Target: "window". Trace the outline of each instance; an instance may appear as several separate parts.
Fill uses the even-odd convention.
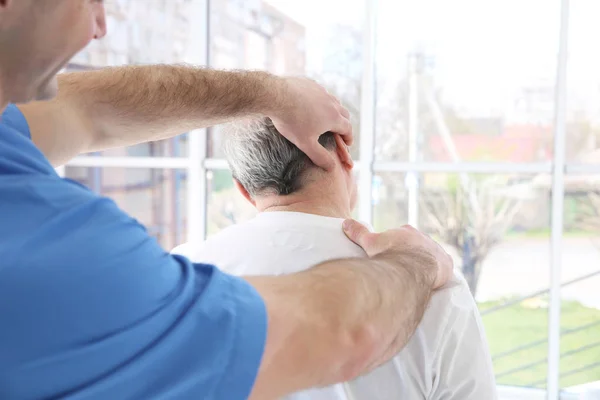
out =
[[[245,6],[223,0],[212,0],[211,5],[211,18],[220,22],[211,24],[211,65],[217,68],[244,68],[265,70],[284,75],[308,75],[326,86],[329,91],[337,95],[352,114],[354,131],[359,139],[362,57],[362,18],[364,14],[364,2],[360,0],[344,1],[340,0],[292,2],[285,0],[264,0],[251,2]],[[222,158],[220,128],[213,128],[209,137],[208,157]],[[353,146],[354,156],[358,157],[359,141]]]
[[[147,228],[150,235],[154,236],[164,248],[170,249],[186,240],[186,208],[187,180],[185,171],[143,168],[130,168],[66,167],[65,176],[77,181],[99,194],[112,198],[121,209],[134,217]]]
[[[551,160],[553,141],[554,93],[558,44],[559,0],[518,1],[434,0],[401,2],[389,0],[380,2],[377,30],[377,121],[376,156],[378,160],[448,162],[467,161],[525,163]]]
[[[374,191],[374,226],[379,231],[407,224],[410,214],[417,214],[413,219],[421,230],[438,240],[454,258],[456,267],[463,273],[480,308],[499,384],[542,388],[546,385],[547,319],[547,293],[531,296],[549,286],[550,247],[549,236],[550,201],[549,188],[538,184],[540,176],[517,174],[510,175],[423,173],[417,175],[418,192],[413,195],[408,174],[388,172],[376,176]],[[528,365],[531,360],[543,360],[534,365]]]
[[[237,223],[243,222],[255,216],[257,213],[256,209],[242,196],[234,186],[232,177],[230,171],[221,169],[208,172],[207,178],[209,190],[207,202],[207,219],[208,223],[207,230],[207,235],[209,236],[218,232],[222,229]]]
[[[600,32],[598,25],[594,21],[593,17],[600,9],[598,3],[592,0],[578,0],[571,2],[570,23],[568,80],[567,109],[567,135],[566,152],[567,160],[574,163],[591,164],[600,164],[600,53],[596,47],[592,45]]]
[[[600,341],[600,296],[598,296],[598,288],[600,284],[600,174],[575,174],[565,176],[564,230],[561,281],[563,285],[562,292],[560,358],[560,386],[570,391],[582,390],[585,385],[600,379]]]

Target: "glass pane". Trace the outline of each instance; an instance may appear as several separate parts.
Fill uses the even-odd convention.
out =
[[[539,177],[530,175],[496,175],[425,173],[414,176],[393,172],[376,175],[374,190],[374,224],[377,231],[405,224],[416,215],[419,228],[441,242],[455,260],[455,265],[463,272],[479,305],[491,351],[498,384],[544,388],[546,384],[547,328],[547,295],[528,297],[534,292],[548,288],[550,259],[549,234],[551,200],[548,188],[538,185]]]
[[[277,74],[294,75],[308,75],[321,83],[332,93],[338,96],[352,114],[356,143],[353,156],[357,158],[359,146],[360,94],[362,62],[362,29],[365,2],[361,0],[306,0],[301,2],[285,0],[255,0],[251,1],[227,0],[212,0],[211,5],[211,66],[228,69],[245,68],[266,70]],[[223,158],[219,129],[215,128],[209,137],[209,157]]]
[[[353,171],[353,175],[354,181],[356,185],[357,190],[356,191],[356,201],[354,209],[352,211],[352,218],[359,220],[359,206],[361,199],[361,193],[359,189],[358,189],[360,173],[356,168]]]
[[[207,214],[207,235],[210,236],[231,225],[248,220],[255,216],[257,213],[256,209],[242,196],[234,186],[232,176],[230,170],[216,170],[207,172],[208,189]]]
[[[598,395],[600,376],[600,293],[598,289],[600,285],[600,175],[565,175],[565,189],[566,193],[564,210],[565,226],[563,245],[562,281],[565,285],[562,290],[561,333],[561,345],[560,385],[566,392],[579,394],[584,399],[583,392],[590,396],[594,389]]]
[[[125,156],[138,157],[188,157],[188,134],[184,134],[173,138],[152,142],[142,143],[137,145],[121,148],[112,149],[97,153],[93,155],[100,156],[121,157]]]
[[[575,0],[570,3],[569,42],[569,49],[567,111],[567,137],[566,148],[568,161],[580,163],[600,163],[600,116],[598,106],[600,99],[600,53],[594,44],[596,39],[600,33],[600,28],[593,17],[600,12],[600,4],[593,0]]]
[[[187,179],[185,171],[179,170],[150,169],[144,168],[102,168],[74,167],[66,166],[64,175],[83,184],[95,192],[111,198],[126,212],[135,218],[148,229],[149,234],[156,238],[165,249],[169,250],[186,241],[186,232],[187,210],[186,206],[187,194]]]
[[[134,64],[175,63],[183,62],[188,45],[191,20],[189,10],[192,2],[170,1],[152,1],[148,2],[128,1],[107,1],[105,6],[107,15],[107,35],[101,40],[95,40],[73,58],[67,70],[76,70]],[[174,157],[187,155],[187,140],[182,137],[177,139],[161,141],[101,153],[108,156],[145,156]]]
[[[409,1],[381,0],[379,8],[377,31],[377,95],[376,158],[387,161],[452,161],[529,162],[550,160],[552,153],[555,74],[559,31],[559,0],[506,1],[483,0],[441,0]]]

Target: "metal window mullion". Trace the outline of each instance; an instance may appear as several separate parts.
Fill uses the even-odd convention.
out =
[[[359,200],[359,219],[363,222],[372,224],[373,220],[372,197],[375,122],[376,71],[375,65],[376,27],[377,0],[365,0],[365,11],[363,51],[363,62],[360,119],[360,169],[358,186],[360,195]]]
[[[100,167],[137,168],[150,168],[173,169],[184,169],[189,167],[189,160],[186,158],[170,157],[143,157],[125,156],[121,157],[99,156],[79,156],[70,161],[66,166],[89,167]]]
[[[552,178],[552,199],[550,289],[550,295],[548,321],[548,347],[547,400],[558,400],[560,395],[560,322],[561,288],[562,238],[563,233],[565,157],[567,76],[568,42],[569,0],[561,0],[560,39],[559,44],[555,96],[554,168]]]
[[[418,153],[419,153],[418,137],[419,123],[418,125],[419,101],[419,60],[420,56],[418,52],[414,50],[409,56],[408,64],[409,98],[408,106],[409,114],[408,122],[409,128],[408,142],[409,144],[409,161],[412,165],[419,161]],[[418,229],[419,209],[419,180],[416,171],[407,171],[407,178],[413,178],[407,180],[408,202],[408,223]]]
[[[229,166],[228,165],[227,160],[223,159],[207,158],[204,163],[205,168],[209,170],[229,170]]]
[[[188,189],[187,204],[187,240],[193,242],[203,241],[206,237],[207,217],[207,194],[208,196],[206,169],[204,164],[208,150],[207,129],[198,129],[189,133],[189,155],[187,185]],[[196,0],[190,7],[191,23],[190,36],[190,43],[185,61],[193,65],[209,66],[210,33],[210,0]]]
[[[207,183],[206,170],[204,166],[204,160],[206,152],[207,142],[207,134],[206,129],[201,129],[190,132],[189,137],[189,153],[190,161],[188,169],[187,184],[188,188],[187,205],[187,240],[191,242],[198,242],[203,241],[206,237],[206,227],[207,223],[206,219],[207,211]]]
[[[565,167],[566,174],[588,174],[593,175],[597,174],[600,175],[600,164],[567,164]]]
[[[375,172],[383,171],[396,172],[410,172],[408,171],[435,173],[470,173],[493,174],[531,174],[552,173],[552,163],[548,162],[540,163],[520,163],[498,162],[463,162],[451,163],[429,162],[418,162],[414,163],[406,162],[376,162],[372,165]]]

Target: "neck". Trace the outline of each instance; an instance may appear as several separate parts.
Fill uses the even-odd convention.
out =
[[[337,207],[329,205],[320,204],[316,204],[309,202],[296,202],[296,203],[285,205],[272,205],[259,210],[262,212],[270,212],[279,211],[298,212],[336,218],[345,218],[343,219],[351,218],[351,213],[349,210],[342,207]]]
[[[337,218],[351,218],[351,210],[349,196],[337,195],[333,193],[326,194],[318,191],[310,195],[307,193],[301,193],[284,196],[267,196],[256,199],[256,207],[261,212],[283,211],[294,212],[299,212]]]

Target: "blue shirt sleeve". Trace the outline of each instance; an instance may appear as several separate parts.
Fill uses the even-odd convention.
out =
[[[20,134],[26,138],[31,139],[30,129],[26,119],[17,107],[17,106],[13,104],[9,104],[4,111],[0,117],[0,124],[13,129]]]
[[[243,280],[228,275],[209,265],[193,264],[183,258],[169,255],[148,235],[143,227],[125,214],[110,200],[99,197],[82,187],[51,174],[33,173],[11,176],[10,163],[0,171],[0,326],[0,399],[74,398],[78,399],[244,399],[248,397],[256,376],[264,348],[267,320],[264,303],[255,290]],[[0,124],[0,154],[15,143],[30,157],[38,157],[34,150],[25,148],[30,141],[3,142],[6,123],[15,124],[5,119]]]

